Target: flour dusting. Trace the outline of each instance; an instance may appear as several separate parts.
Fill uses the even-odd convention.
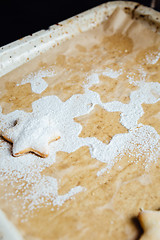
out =
[[[160,57],[160,52],[158,51],[156,51],[152,53],[148,53],[146,56],[146,63],[149,64],[153,65],[157,63],[159,61]]]
[[[110,68],[105,68],[105,72],[104,70],[102,74],[105,76],[115,79],[119,77],[123,72],[122,69],[121,69],[117,71],[114,70]]]
[[[23,194],[19,194],[19,198],[24,200],[24,208],[28,203],[28,210],[32,210],[40,204],[49,204],[61,206],[64,202],[80,192],[86,190],[81,186],[77,186],[69,190],[65,195],[58,195],[58,184],[57,179],[52,176],[42,175],[42,171],[55,163],[56,153],[60,151],[64,152],[71,153],[83,146],[89,146],[91,156],[101,162],[105,163],[106,167],[97,172],[97,176],[99,176],[113,167],[117,160],[126,154],[136,157],[138,162],[143,155],[146,159],[145,164],[146,167],[150,162],[156,162],[160,153],[160,137],[153,127],[137,123],[144,112],[142,106],[143,103],[152,104],[160,100],[160,84],[151,82],[147,83],[143,79],[138,82],[133,80],[129,83],[138,86],[137,90],[132,92],[130,96],[130,101],[127,105],[117,101],[102,103],[99,94],[89,89],[92,85],[99,83],[99,73],[94,73],[87,77],[87,82],[84,86],[84,94],[78,94],[74,95],[64,103],[58,97],[53,95],[42,98],[32,103],[33,113],[28,113],[17,110],[6,115],[0,114],[0,127],[1,131],[12,126],[18,118],[22,122],[26,120],[30,116],[37,116],[42,123],[41,127],[45,129],[46,122],[40,120],[47,116],[54,122],[57,131],[61,133],[61,138],[57,141],[49,143],[49,156],[44,159],[30,153],[16,158],[11,155],[11,145],[3,140],[1,140],[0,154],[1,154],[0,168],[1,170],[0,177],[4,180],[8,178],[19,184],[19,189],[23,190]],[[128,133],[114,135],[109,144],[105,144],[96,138],[92,137],[82,138],[78,136],[82,130],[82,126],[73,120],[76,117],[82,116],[91,112],[97,104],[109,112],[121,112],[121,116],[120,121],[122,125],[128,129]],[[112,74],[112,78],[117,77],[121,72],[117,73],[110,73],[107,69],[107,75]],[[32,117],[32,122],[36,120]]]
[[[26,78],[22,79],[20,86],[21,85],[25,85],[23,84],[30,83],[31,85],[32,91],[35,93],[40,94],[48,87],[48,83],[44,80],[44,78],[49,77],[51,77],[55,75],[55,71],[53,69],[51,70],[44,70],[42,69],[37,72],[29,74]]]

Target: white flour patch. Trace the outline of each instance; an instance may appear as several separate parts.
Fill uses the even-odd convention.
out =
[[[110,68],[106,68],[104,72],[103,70],[103,74],[102,72],[103,75],[114,79],[119,77],[123,72],[121,69],[117,71],[114,70]]]
[[[45,203],[45,205],[61,206],[65,201],[69,199],[76,194],[80,192],[85,190],[83,187],[79,186],[73,188],[67,193],[63,195],[58,195],[58,184],[57,179],[51,176],[42,176],[41,174],[43,170],[52,165],[55,161],[55,151],[51,149],[51,154],[49,158],[43,159],[33,154],[29,154],[21,156],[17,158],[11,156],[11,146],[7,143],[1,140],[1,145],[4,146],[0,148],[1,159],[0,166],[1,171],[0,175],[0,179],[4,181],[10,178],[12,186],[16,186],[17,191],[15,192],[16,196],[14,200],[19,199],[24,201],[22,216],[31,211],[40,205],[40,204]],[[10,195],[7,191],[6,193],[2,198],[6,198]],[[23,195],[21,192],[22,189]],[[6,189],[8,185],[7,183]],[[27,204],[28,206],[26,210]]]
[[[146,58],[146,63],[149,64],[153,65],[157,63],[159,61],[160,57],[160,52],[158,51],[154,51],[156,52],[146,54],[145,60]]]
[[[1,157],[0,165],[1,173],[0,178],[9,177],[19,184],[21,177],[27,184],[19,187],[23,189],[23,195],[19,196],[25,203],[29,203],[29,210],[33,209],[42,203],[48,204],[48,200],[52,202],[53,206],[58,205],[62,205],[67,199],[85,189],[80,186],[73,188],[67,193],[64,195],[58,195],[58,184],[56,178],[49,176],[45,176],[41,174],[44,169],[54,164],[56,157],[56,152],[61,151],[71,153],[83,146],[88,146],[92,157],[106,164],[106,168],[100,170],[97,174],[98,176],[111,169],[115,163],[117,158],[121,157],[125,154],[130,154],[136,156],[137,162],[142,155],[146,156],[146,165],[152,161],[156,161],[160,154],[159,149],[160,138],[154,128],[137,123],[139,119],[143,114],[142,103],[153,104],[160,100],[160,83],[147,83],[143,81],[133,83],[139,87],[138,90],[132,92],[130,96],[130,102],[126,104],[116,101],[105,103],[101,102],[99,94],[88,89],[94,84],[99,84],[99,73],[95,73],[87,78],[87,84],[84,86],[85,92],[84,94],[78,94],[74,95],[64,103],[56,95],[44,97],[32,103],[33,113],[27,113],[23,111],[15,111],[6,115],[0,114],[0,129],[2,130],[13,126],[14,121],[18,119],[22,120],[27,118],[29,116],[36,115],[40,119],[46,116],[53,120],[57,129],[61,134],[61,138],[57,141],[50,143],[49,148],[50,156],[44,159],[32,154],[28,154],[17,158],[11,156],[11,145],[5,141],[1,141],[0,153]],[[118,134],[113,137],[108,145],[93,137],[83,138],[78,137],[82,129],[82,126],[74,121],[74,118],[87,114],[92,111],[95,105],[98,105],[102,107],[107,111],[112,112],[121,112],[121,116],[120,123],[128,129],[128,133]]]
[[[55,75],[55,71],[53,70],[44,70],[42,69],[37,72],[29,74],[26,78],[22,79],[20,86],[21,85],[25,85],[23,84],[29,83],[31,84],[31,88],[34,93],[40,94],[48,87],[48,83],[43,79],[46,77],[51,77]]]
[[[139,89],[135,91],[131,92],[130,98],[130,102],[128,104],[124,104],[117,101],[112,102],[103,104],[104,109],[108,111],[113,112],[120,111],[121,113],[121,119],[120,121],[122,125],[128,129],[133,128],[137,126],[137,122],[144,112],[142,106],[140,106],[144,103],[149,104],[153,104],[159,101],[160,101],[160,84],[158,83],[150,82],[146,83],[146,82],[141,81],[139,82],[135,82],[134,84],[139,87]]]
[[[149,167],[147,166],[152,162],[156,162],[158,158],[160,155],[160,137],[153,127],[152,127],[145,125],[139,124],[136,129],[131,129],[128,133],[122,134],[118,134],[113,137],[112,141],[108,144],[107,149],[103,144],[99,144],[99,151],[101,151],[101,155],[94,150],[96,149],[93,149],[91,156],[95,158],[100,158],[103,162],[107,164],[106,168],[103,169],[98,172],[97,175],[98,176],[102,175],[105,172],[110,170],[114,165],[117,160],[124,156],[124,154],[130,156],[135,156],[137,163],[142,157],[146,157],[145,167]]]

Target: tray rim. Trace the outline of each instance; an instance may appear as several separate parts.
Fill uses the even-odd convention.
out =
[[[58,23],[50,26],[48,30],[42,30],[6,45],[0,48],[0,77],[29,61],[53,47],[60,44],[62,42],[75,36],[82,32],[86,31],[95,27],[101,23],[109,17],[117,7],[123,9],[127,8],[138,18],[142,17],[147,17],[147,20],[160,27],[160,13],[148,7],[146,7],[136,2],[126,1],[114,1],[112,2],[107,2],[96,7],[79,14],[68,19]],[[157,31],[157,28],[154,29]]]

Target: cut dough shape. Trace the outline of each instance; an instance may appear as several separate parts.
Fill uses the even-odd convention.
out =
[[[126,133],[128,132],[126,128],[120,123],[120,113],[118,112],[109,112],[107,111],[103,108],[96,104],[94,108],[89,114],[81,116],[77,118],[75,118],[75,121],[81,124],[83,128],[79,136],[80,137],[84,138],[87,137],[95,137],[104,143],[108,144],[113,137],[115,135],[121,133]]]
[[[160,238],[160,211],[154,211],[144,210],[146,211],[141,211],[138,216],[138,218],[142,227],[144,231],[144,233],[140,239],[141,240],[159,240]]]
[[[141,123],[145,125],[148,125],[154,127],[154,129],[158,132],[156,133],[160,134],[160,101],[157,102],[153,104],[142,104],[142,105],[144,112],[143,116],[139,119],[139,123]]]
[[[13,156],[19,156],[29,152],[33,152],[38,155],[42,157],[47,157],[49,154],[49,143],[53,141],[57,140],[60,138],[60,134],[58,130],[56,128],[55,124],[49,116],[50,115],[43,116],[39,116],[31,115],[23,119],[17,119],[16,125],[2,131],[2,136],[8,141],[12,143],[13,143]]]

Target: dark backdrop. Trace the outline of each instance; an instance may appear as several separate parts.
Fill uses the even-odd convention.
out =
[[[0,47],[14,41],[25,36],[33,33],[38,31],[42,29],[48,29],[49,26],[82,12],[86,10],[99,5],[106,2],[108,0],[73,0],[42,0],[44,1],[38,0],[0,0],[0,11],[1,9],[0,18],[1,27],[0,38]],[[151,2],[156,2],[155,7],[157,10],[160,4],[159,1],[151,0],[138,0],[136,1],[146,6],[150,6]]]

